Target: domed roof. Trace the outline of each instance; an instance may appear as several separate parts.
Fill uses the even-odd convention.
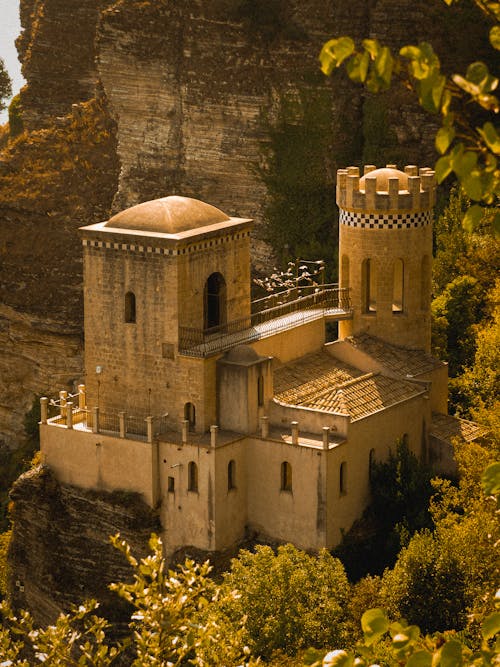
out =
[[[249,364],[258,361],[260,358],[257,352],[253,348],[248,345],[240,344],[231,349],[224,355],[224,359],[233,363],[238,363]]]
[[[367,177],[376,177],[376,191],[381,192],[388,192],[389,184],[388,185],[389,178],[399,178],[399,190],[408,190],[408,175],[405,173],[397,169],[389,167],[384,167],[369,172],[360,178],[359,185],[360,190],[365,191],[365,181]]]
[[[161,198],[141,203],[118,213],[110,218],[104,225],[105,227],[171,234],[175,234],[230,220],[228,216],[217,208],[196,199],[179,196],[168,196]]]

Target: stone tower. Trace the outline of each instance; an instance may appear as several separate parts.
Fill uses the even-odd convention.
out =
[[[99,407],[103,420],[106,413],[124,411],[132,415],[167,416],[174,426],[188,419],[191,430],[203,432],[216,422],[216,359],[195,358],[185,353],[181,342],[187,338],[196,341],[206,332],[217,331],[228,322],[247,317],[250,312],[250,290],[249,257],[251,220],[232,218],[213,206],[191,198],[171,196],[140,204],[119,213],[107,221],[81,228],[84,257],[85,366],[88,405]]]
[[[340,209],[339,230],[339,259],[340,287],[350,287],[353,312],[352,320],[339,322],[339,338],[366,332],[390,343],[412,349],[430,351],[431,324],[430,315],[432,240],[432,219],[436,188],[434,172],[426,167],[419,170],[416,166],[406,166],[404,172],[392,165],[379,169],[371,165],[364,167],[364,174],[361,178],[358,167],[337,170],[337,203]]]

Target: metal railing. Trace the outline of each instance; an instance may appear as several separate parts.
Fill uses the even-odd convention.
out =
[[[338,319],[349,317],[351,313],[349,288],[340,288],[336,285],[314,286],[294,288],[253,301],[251,315],[208,329],[199,329],[179,326],[179,352],[188,356],[203,357],[229,349],[234,345],[259,338],[255,327],[276,320],[275,325],[269,329],[276,332],[288,329],[311,320],[307,315],[308,311],[328,310],[334,311]],[[304,317],[280,321],[283,316],[304,312]]]
[[[85,429],[91,430],[96,432],[123,433],[123,437],[132,436],[140,436],[147,437],[148,431],[147,416],[129,415],[125,413],[104,412],[87,409],[82,409],[77,406],[71,406],[71,417],[70,421],[72,429],[78,425]],[[164,435],[173,429],[168,423],[166,417],[152,417],[153,436]],[[54,425],[68,425],[68,413],[70,406],[66,405],[64,414],[59,414],[54,417],[49,417],[49,422]],[[123,428],[122,430],[120,422],[122,418]],[[97,415],[97,426],[95,421]]]

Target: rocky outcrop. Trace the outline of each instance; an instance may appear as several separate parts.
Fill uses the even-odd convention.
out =
[[[462,70],[465,62],[484,56],[477,45],[486,33],[471,8],[460,2],[452,14],[444,3],[409,0],[288,0],[182,0],[19,0],[23,30],[17,43],[27,84],[21,93],[22,115],[27,132],[5,148],[0,157],[0,300],[3,304],[0,351],[0,369],[9,369],[0,378],[0,438],[14,442],[16,433],[22,433],[21,407],[30,404],[34,394],[60,389],[60,378],[49,369],[41,370],[56,350],[58,359],[72,359],[66,380],[75,377],[78,339],[82,320],[80,247],[76,231],[79,226],[104,219],[113,211],[152,198],[176,193],[201,198],[236,216],[253,217],[260,223],[264,206],[274,201],[261,176],[285,105],[299,98],[315,112],[314,92],[321,95],[325,136],[322,146],[326,187],[332,188],[336,166],[354,162],[406,161],[421,164],[434,162],[433,125],[413,104],[404,88],[374,99],[349,82],[342,71],[326,80],[318,70],[317,54],[323,42],[332,35],[350,34],[357,38],[373,36],[395,47],[425,38],[449,56],[444,65]],[[269,266],[269,247],[254,239],[254,258],[258,268]],[[17,318],[22,318],[24,335],[16,336]],[[291,124],[301,122],[300,110]],[[308,178],[307,163],[300,178]]]
[[[92,597],[100,601],[100,613],[119,626],[130,618],[128,611],[117,595],[108,589],[109,583],[129,580],[132,573],[124,556],[111,545],[109,537],[118,533],[128,542],[135,556],[142,557],[147,553],[147,543],[152,532],[158,532],[158,519],[137,494],[93,492],[58,484],[48,468],[41,466],[27,472],[18,479],[11,491],[13,527],[12,539],[8,555],[10,567],[9,595],[15,609],[30,609],[37,624],[46,625],[52,622],[62,610],[66,611],[72,606]]]

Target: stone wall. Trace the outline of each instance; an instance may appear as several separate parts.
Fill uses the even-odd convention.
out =
[[[390,125],[406,161],[432,164],[435,158],[432,143],[433,126],[401,88],[380,99],[384,110],[382,128],[373,121],[373,100],[348,81],[342,72],[327,80],[318,71],[317,55],[323,42],[335,33],[377,37],[395,47],[426,37],[445,52],[457,67],[485,55],[477,45],[485,39],[483,27],[463,2],[452,12],[439,0],[352,0],[348,2],[313,0],[275,3],[287,8],[278,15],[245,15],[239,0],[190,0],[180,3],[169,0],[19,0],[23,33],[17,41],[27,84],[21,95],[26,134],[1,153],[0,163],[0,300],[16,312],[4,311],[7,327],[21,312],[47,326],[55,335],[54,347],[68,339],[68,351],[60,350],[61,357],[72,356],[71,350],[79,341],[82,315],[80,251],[75,228],[107,218],[109,212],[154,197],[177,193],[202,198],[231,214],[262,219],[262,210],[270,198],[255,170],[262,161],[262,146],[272,146],[272,131],[284,96],[291,99],[305,90],[319,90],[331,100],[331,134],[325,144],[327,182],[333,183],[336,167],[362,160],[366,146],[377,153],[377,161],[392,161],[391,149],[380,140],[379,133]],[[26,366],[26,382],[7,386],[3,376],[0,382],[0,438],[13,442],[23,433],[17,405],[30,404],[34,394],[59,388],[37,377],[37,362],[25,362],[30,355],[20,339],[0,348],[0,366]],[[98,100],[109,136],[104,143],[86,110],[91,100]],[[269,268],[269,248],[260,241],[258,224],[253,244],[254,266]],[[73,124],[72,113],[80,114],[88,132],[75,135],[65,130]],[[40,338],[34,325],[30,335],[42,360],[47,339]],[[3,416],[16,409],[16,416],[7,423]]]

